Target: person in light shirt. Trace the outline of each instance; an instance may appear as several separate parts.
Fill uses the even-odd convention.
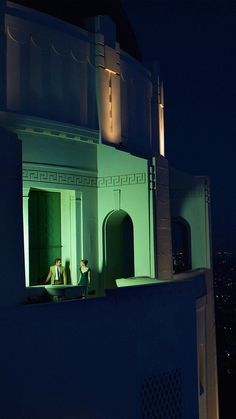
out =
[[[62,266],[60,257],[55,259],[55,264],[52,266],[50,266],[50,269],[45,282],[46,283],[50,281],[51,281],[51,285],[66,285],[66,277],[65,268]]]

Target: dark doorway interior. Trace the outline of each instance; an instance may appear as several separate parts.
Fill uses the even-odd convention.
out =
[[[29,263],[30,285],[38,285],[44,283],[50,266],[54,264],[54,259],[61,256],[61,197],[59,192],[51,192],[34,189],[31,189],[29,196]]]
[[[172,241],[173,263],[173,270],[175,274],[179,273],[184,272],[191,269],[191,233],[189,225],[183,218],[179,217],[172,220]]]
[[[115,279],[130,277],[134,276],[134,249],[133,226],[130,216],[123,210],[119,210],[112,213],[105,222],[104,230],[105,242],[105,288],[112,288],[116,287]]]

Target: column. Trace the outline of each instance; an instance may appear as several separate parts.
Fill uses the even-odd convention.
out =
[[[24,264],[23,237],[22,191],[22,166],[21,143],[15,134],[0,128],[1,159],[0,172],[0,188],[1,192],[0,217],[0,251],[2,264],[1,265],[1,276],[0,280],[1,286],[1,291],[0,306],[14,305],[24,301],[25,295]]]
[[[81,260],[83,254],[82,225],[82,193],[78,191],[76,191],[74,201],[73,200],[74,211],[75,217],[74,230],[76,241],[74,248],[75,254],[76,266],[75,273],[77,281],[76,282],[77,284],[79,277],[79,266],[80,258]]]
[[[29,193],[30,189],[29,187],[25,188],[24,186],[23,191],[23,224],[24,244],[24,255],[25,275],[25,282],[26,286],[30,286],[29,271]]]

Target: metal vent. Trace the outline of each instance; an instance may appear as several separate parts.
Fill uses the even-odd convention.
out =
[[[176,369],[144,379],[141,390],[141,419],[183,419],[182,387],[182,378],[180,369]]]

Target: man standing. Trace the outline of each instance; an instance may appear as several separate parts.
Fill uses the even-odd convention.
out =
[[[66,275],[64,267],[61,264],[61,260],[60,258],[56,258],[55,261],[55,265],[50,267],[50,269],[47,277],[45,283],[49,282],[49,280],[51,280],[51,284],[54,285],[62,285],[62,284],[66,285]]]

